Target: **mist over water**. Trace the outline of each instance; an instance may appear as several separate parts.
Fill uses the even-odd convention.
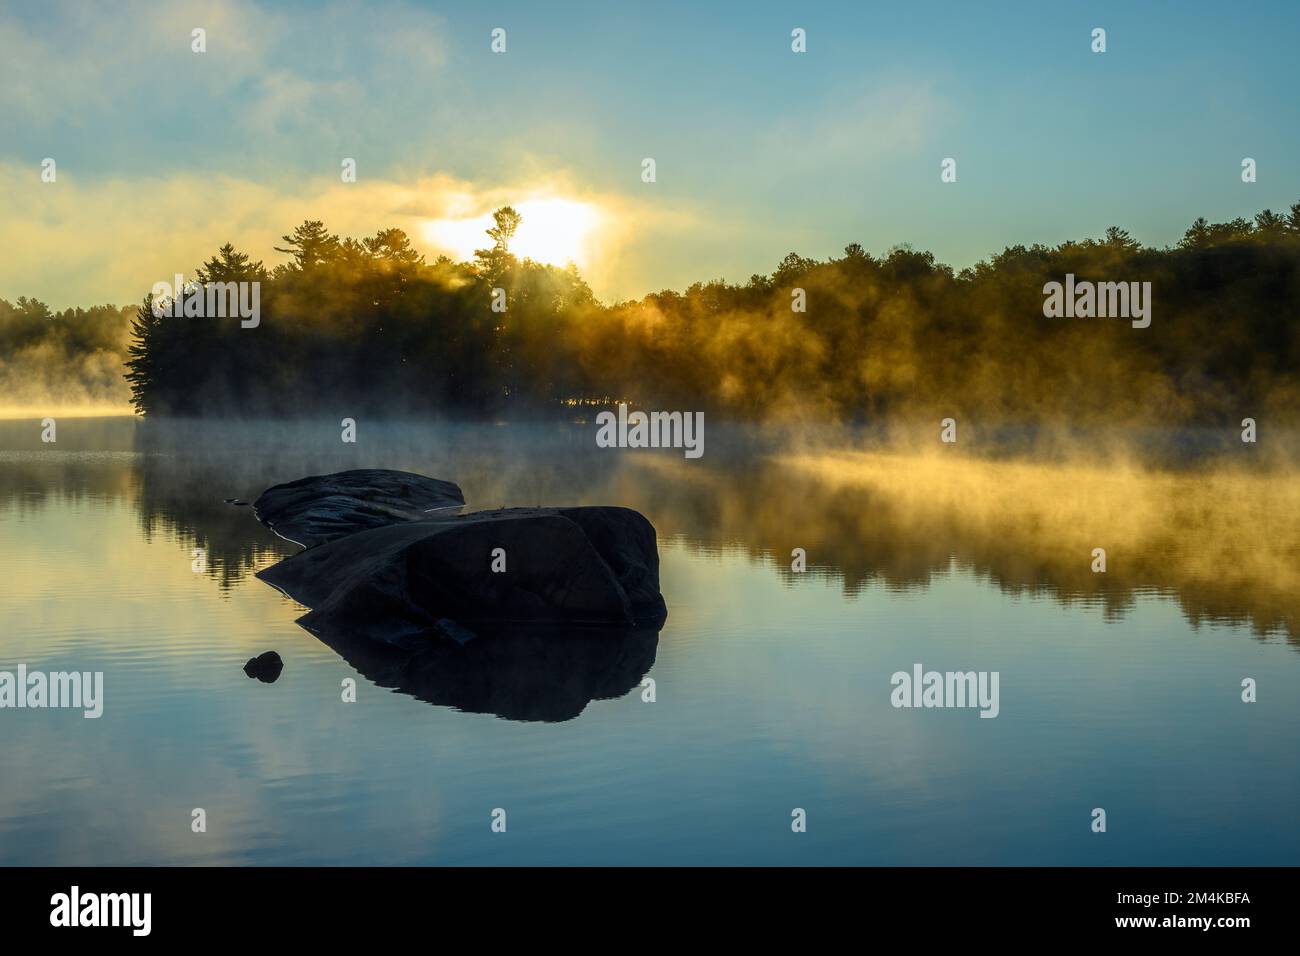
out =
[[[14,304],[0,297],[0,417],[32,416],[38,418],[54,414],[128,414],[131,389],[123,376],[123,364],[128,356],[131,309],[106,306],[52,311],[41,302],[21,297]]]
[[[105,671],[105,716],[10,710],[6,783],[0,790],[0,863],[173,862],[1284,863],[1300,848],[1290,812],[1300,794],[1300,704],[1278,692],[1299,677],[1300,493],[1290,435],[1244,446],[1237,432],[961,431],[957,447],[940,445],[936,423],[818,433],[708,424],[707,455],[690,462],[677,450],[596,449],[594,424],[358,423],[358,444],[342,444],[336,418],[289,422],[146,422],[132,418],[60,419],[57,444],[42,444],[37,420],[0,421],[0,665]],[[511,720],[383,687],[293,621],[304,610],[251,575],[296,550],[224,498],[252,500],[270,484],[351,467],[396,467],[458,482],[471,510],[518,505],[618,504],[641,510],[658,529],[668,621],[644,663],[657,685],[657,702],[643,703],[639,686],[606,685],[569,719]],[[940,670],[999,670],[1002,712],[994,721],[960,710],[900,711],[889,706],[890,675],[918,663]],[[273,648],[286,660],[282,678],[269,686],[244,677],[243,661]],[[1088,812],[1097,805],[1125,822],[1122,840],[1089,841]],[[488,811],[502,805],[512,814],[509,851],[490,841]],[[790,840],[790,808],[808,809],[809,833]],[[210,833],[189,833],[191,808],[208,809]],[[1240,703],[1241,678],[1259,680],[1259,703]],[[358,703],[340,703],[340,681],[358,679]],[[1089,570],[1095,547],[1107,549],[1107,573]],[[791,571],[791,549],[806,549],[808,572]]]

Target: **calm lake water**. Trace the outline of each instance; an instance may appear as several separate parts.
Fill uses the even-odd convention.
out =
[[[689,462],[672,450],[596,450],[593,426],[367,426],[346,446],[334,422],[158,426],[129,419],[66,419],[50,446],[35,421],[0,422],[0,669],[103,671],[106,703],[98,721],[71,710],[0,710],[0,864],[1298,864],[1300,855],[1300,481],[1248,459],[1213,472],[1152,473],[1113,459],[1100,464],[766,448],[745,436],[709,432],[704,458]],[[524,648],[512,659],[454,665],[447,679],[410,687],[364,655],[345,658],[294,622],[304,610],[252,574],[295,550],[224,498],[252,499],[269,484],[348,467],[401,468],[459,482],[471,509],[516,505],[621,504],[641,510],[658,529],[668,621],[658,635],[620,649],[618,665]],[[890,676],[919,664],[940,671],[998,671],[1001,712],[991,720],[970,709],[894,709]],[[284,674],[270,685],[245,677],[243,662],[268,649],[284,657]],[[791,572],[791,549],[807,550],[808,572]],[[1242,703],[1242,679],[1257,680],[1258,702]],[[491,832],[493,808],[506,809],[507,833]],[[1107,833],[1090,832],[1095,807],[1107,811]],[[192,809],[206,810],[207,833],[191,832]],[[1107,573],[1091,571],[1095,547],[1107,549]],[[806,810],[807,832],[791,832],[792,809]],[[342,702],[343,679],[356,678],[357,702]],[[641,676],[655,680],[655,702],[643,702]]]

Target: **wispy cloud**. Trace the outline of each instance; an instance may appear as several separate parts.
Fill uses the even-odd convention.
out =
[[[258,145],[313,129],[319,135],[352,136],[414,105],[435,83],[446,64],[446,25],[435,12],[409,3],[389,2],[377,8],[339,1],[295,16],[249,0],[197,0],[159,5],[148,0],[119,0],[110,4],[53,3],[21,18],[15,10],[0,13],[0,109],[26,130],[115,124],[119,131],[153,123],[162,142],[178,133],[191,140],[205,126],[256,137]],[[206,52],[194,53],[192,32],[205,30]]]
[[[153,284],[178,272],[188,274],[226,241],[272,265],[283,259],[274,249],[280,237],[304,219],[322,219],[336,233],[359,236],[394,226],[404,229],[417,247],[430,256],[462,251],[438,242],[438,231],[427,228],[432,222],[474,220],[503,205],[562,198],[599,211],[589,240],[594,244],[583,272],[599,296],[613,297],[644,293],[637,273],[623,270],[623,252],[633,244],[662,242],[697,222],[689,211],[582,188],[572,176],[561,175],[485,185],[438,173],[406,182],[369,177],[350,185],[323,177],[268,184],[240,177],[186,174],[163,177],[89,179],[60,171],[57,183],[42,184],[36,168],[0,163],[0,207],[9,213],[0,222],[0,244],[10,252],[0,259],[0,296],[34,295],[56,307],[110,301],[123,304],[140,300]]]

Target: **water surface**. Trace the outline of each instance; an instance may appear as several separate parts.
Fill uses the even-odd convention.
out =
[[[97,721],[73,711],[0,710],[0,864],[695,864],[1294,864],[1300,861],[1300,653],[1300,493],[1294,475],[1242,464],[1208,473],[1014,459],[976,460],[853,449],[765,448],[750,435],[710,432],[705,458],[687,462],[679,452],[595,450],[591,426],[369,426],[344,446],[333,423],[149,425],[129,419],[64,420],[49,446],[35,421],[0,422],[0,669],[104,671],[106,707]],[[404,468],[459,482],[470,506],[620,504],[640,509],[658,528],[668,623],[629,665],[655,681],[655,702],[643,702],[640,681],[531,720],[461,709],[380,685],[293,621],[303,610],[252,574],[294,550],[224,498],[252,499],[268,484],[346,467]],[[889,676],[920,661],[927,669],[999,671],[1001,714],[891,708]],[[286,663],[274,685],[247,679],[243,662],[273,648]],[[1108,833],[1090,832],[1092,808],[1107,809]],[[1108,573],[1089,570],[1096,546],[1107,547]],[[1258,703],[1240,701],[1244,677],[1258,680]],[[791,549],[807,550],[808,572],[791,572]],[[791,809],[807,810],[807,833],[791,832]],[[507,833],[490,831],[493,808],[507,810]],[[206,810],[207,833],[191,832],[191,811]],[[357,702],[341,701],[344,679],[357,680]],[[552,676],[545,661],[521,677]]]

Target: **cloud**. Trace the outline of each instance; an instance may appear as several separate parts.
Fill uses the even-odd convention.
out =
[[[108,124],[119,131],[155,120],[163,139],[191,133],[191,124],[207,124],[257,137],[256,142],[299,135],[308,127],[321,135],[365,136],[371,123],[379,129],[414,105],[436,81],[446,64],[445,23],[436,13],[407,3],[390,2],[375,9],[339,1],[292,15],[246,0],[182,0],[161,7],[150,0],[115,0],[110,4],[53,3],[29,17],[0,13],[0,110],[27,132],[65,125],[75,128]],[[206,31],[206,53],[190,49],[195,28]],[[385,110],[373,109],[382,99]]]
[[[286,258],[273,250],[280,237],[305,219],[320,219],[340,235],[363,236],[394,225],[406,231],[414,244],[431,258],[448,249],[439,246],[429,222],[478,218],[500,206],[561,197],[599,210],[584,275],[600,297],[633,294],[641,277],[624,271],[624,250],[670,241],[676,233],[697,227],[695,215],[683,209],[586,189],[565,174],[486,186],[439,173],[404,182],[364,176],[354,185],[322,177],[269,184],[239,177],[178,174],[165,177],[83,179],[60,168],[57,183],[41,184],[37,167],[0,164],[0,206],[8,213],[0,223],[0,245],[10,251],[0,259],[0,297],[35,296],[56,308],[106,302],[137,303],[154,284],[179,272],[188,274],[226,241],[273,266]]]
[[[61,122],[76,126],[136,105],[132,95],[161,85],[217,93],[234,87],[261,72],[278,40],[286,35],[283,20],[239,0],[176,4],[161,8],[144,0],[121,0],[112,4],[97,5],[54,3],[40,9],[39,19],[20,19],[14,11],[0,18],[0,48],[6,51],[0,66],[0,108],[24,124],[47,127]],[[199,61],[191,50],[191,32],[196,26],[209,30],[212,61]]]
[[[600,298],[630,297],[697,280],[700,261],[738,262],[755,233],[750,213],[719,197],[684,199],[641,183],[634,163],[623,178],[610,178],[597,133],[583,115],[523,113],[511,97],[484,97],[475,73],[488,53],[468,54],[442,16],[408,1],[364,8],[344,2],[291,10],[249,0],[196,0],[159,6],[146,0],[89,5],[56,1],[40,8],[0,11],[0,114],[13,131],[0,142],[0,241],[14,251],[0,262],[0,296],[36,295],[53,306],[136,302],[156,281],[191,270],[227,241],[272,265],[282,260],[272,246],[305,218],[323,219],[333,231],[356,236],[397,225],[431,256],[448,250],[436,245],[428,220],[476,221],[502,205],[559,198],[590,205],[597,223],[584,234],[580,269]],[[37,164],[47,155],[58,160],[58,183],[40,184]],[[360,181],[346,186],[337,180],[340,160],[355,158]],[[191,53],[191,30],[206,29],[207,53]],[[457,49],[466,60],[448,68]]]

